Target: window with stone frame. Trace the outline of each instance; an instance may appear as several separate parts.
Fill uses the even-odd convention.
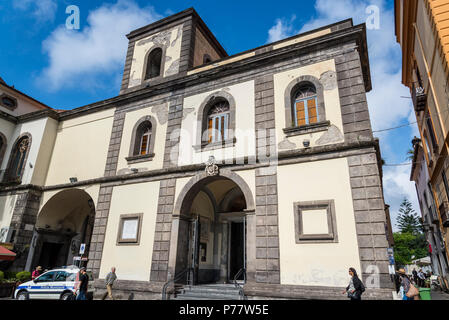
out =
[[[295,238],[296,243],[321,243],[338,242],[336,217],[334,200],[324,200],[322,201],[307,201],[294,203]]]
[[[132,137],[130,147],[129,156],[125,158],[129,164],[151,160],[155,156],[154,151],[155,145],[156,123],[155,119],[151,116],[145,116],[140,119],[134,126],[132,133]]]
[[[155,48],[149,53],[146,64],[146,71],[144,80],[145,79],[146,80],[158,77],[161,75],[161,71],[162,61],[163,50],[160,48]]]
[[[139,150],[139,155],[145,155],[149,154],[150,149],[151,137],[151,123],[145,123],[146,126],[144,127],[143,132],[141,136]]]
[[[27,136],[23,136],[18,140],[13,149],[11,155],[5,176],[5,179],[7,182],[20,180],[23,174],[25,167],[26,160],[28,155],[30,144],[30,138]]]
[[[137,214],[124,214],[120,216],[119,227],[117,238],[117,245],[139,245],[140,241],[140,237],[142,226],[142,220],[143,214],[139,213]]]
[[[207,119],[208,139],[208,143],[214,143],[218,142],[225,141],[229,138],[229,130],[230,110],[229,103],[225,99],[214,104],[209,110]]]
[[[285,128],[282,129],[287,137],[293,136],[329,130],[330,125],[330,121],[326,119],[326,113],[324,101],[324,88],[322,83],[316,77],[309,75],[305,75],[294,79],[287,85],[284,92],[285,105]]]
[[[293,108],[293,113],[294,125],[298,127],[301,126],[314,124],[320,121],[319,117],[317,101],[317,94],[315,86],[311,83],[304,82],[295,92],[295,96]]]

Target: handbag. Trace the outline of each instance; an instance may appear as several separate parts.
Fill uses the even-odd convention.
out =
[[[410,287],[407,293],[406,294],[407,297],[409,298],[419,295],[419,290],[411,283],[410,282]]]

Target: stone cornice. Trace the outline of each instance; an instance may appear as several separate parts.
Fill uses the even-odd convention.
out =
[[[59,114],[60,120],[64,120],[82,115],[87,113],[96,112],[110,108],[119,106],[151,97],[207,82],[259,67],[265,66],[304,54],[313,51],[355,41],[358,47],[363,71],[366,91],[371,91],[371,81],[366,38],[366,24],[362,24],[333,32],[329,34],[294,44],[275,50],[267,51],[245,59],[221,66],[190,75],[180,75],[176,77],[171,77],[171,81],[161,82],[151,87],[146,87],[131,91],[115,97],[71,110],[64,111]],[[241,55],[237,54],[231,58]]]
[[[199,171],[203,171],[205,167],[204,163],[189,165],[127,174],[96,178],[70,183],[47,186],[41,186],[29,184],[11,187],[6,187],[0,188],[0,194],[29,190],[48,191],[79,187],[96,184],[135,183],[149,181],[149,179],[160,180],[172,178],[178,178],[193,175]],[[277,161],[273,165],[287,165],[291,164],[332,159],[370,152],[377,152],[379,145],[377,138],[369,141],[364,141],[336,144],[296,150],[285,151],[279,152]],[[269,166],[273,164],[274,159],[264,162],[248,163],[249,157],[234,159],[232,164],[218,164],[220,169],[226,168],[233,171],[253,169]]]

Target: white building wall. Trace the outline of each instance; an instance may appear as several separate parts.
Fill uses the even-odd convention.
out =
[[[281,284],[319,286],[329,286],[346,287],[349,281],[348,268],[353,267],[360,272],[360,261],[350,183],[348,163],[346,158],[330,160],[279,166],[277,170],[278,177],[279,229],[280,253]],[[337,243],[296,243],[294,213],[294,202],[319,201],[321,200],[335,200],[335,205],[338,241]]]

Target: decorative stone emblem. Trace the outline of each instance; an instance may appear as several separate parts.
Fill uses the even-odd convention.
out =
[[[208,160],[205,164],[206,164],[205,173],[206,171],[207,176],[215,176],[219,174],[219,169],[216,163],[215,157],[214,156],[210,156]]]
[[[326,72],[325,71],[322,75],[321,73],[320,82],[322,83],[324,90],[332,90],[336,88],[337,86],[337,79],[336,72],[330,70]]]

